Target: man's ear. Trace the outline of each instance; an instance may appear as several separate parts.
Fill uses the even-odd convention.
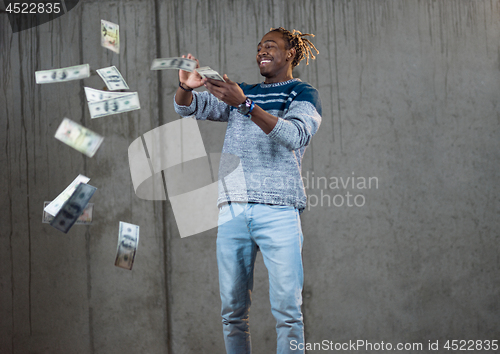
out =
[[[286,58],[287,62],[288,60],[292,60],[292,62],[296,54],[296,50],[293,46],[289,51],[289,53],[288,53]]]

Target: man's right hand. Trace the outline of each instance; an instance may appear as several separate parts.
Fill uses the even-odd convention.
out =
[[[202,77],[201,77],[195,69],[191,72],[182,70],[179,70],[179,81],[183,84],[184,88],[193,88],[191,89],[197,88],[203,85]],[[199,62],[195,57],[188,53],[187,57],[184,55],[182,55],[182,58],[186,58],[188,59],[195,60],[197,63],[196,69],[200,67]]]
[[[191,91],[188,90],[193,89],[203,86],[204,82],[198,72],[194,69],[192,72],[181,70],[179,70],[179,79],[181,87],[178,88],[175,97],[175,101],[178,105],[185,106],[189,106],[193,100],[193,96]],[[184,54],[181,58],[186,58],[194,60],[197,62],[196,68],[199,68],[199,61],[195,57],[188,53],[187,58]]]

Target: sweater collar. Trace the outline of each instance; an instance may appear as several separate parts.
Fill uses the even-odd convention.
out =
[[[300,79],[296,78],[292,78],[294,79],[286,80],[288,81],[274,83],[266,84],[264,82],[260,84],[261,88],[266,88],[277,87],[281,86],[286,85],[293,82],[300,81]]]

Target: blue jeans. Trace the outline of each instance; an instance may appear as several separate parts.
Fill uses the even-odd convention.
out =
[[[227,354],[251,354],[249,322],[249,311],[253,286],[254,264],[257,252],[260,250],[269,275],[269,285],[271,309],[276,320],[277,342],[277,353],[304,353],[298,350],[292,351],[290,342],[304,343],[303,319],[301,310],[303,281],[302,249],[303,237],[298,209],[293,207],[252,203],[234,203],[223,205],[220,209],[217,242],[217,256],[222,307],[221,311],[225,344]]]

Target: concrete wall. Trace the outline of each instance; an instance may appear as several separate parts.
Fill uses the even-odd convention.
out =
[[[500,2],[451,0],[309,1],[263,0],[255,1],[133,0],[129,1],[83,1],[67,15],[38,27],[13,34],[6,15],[0,13],[0,353],[98,353],[224,353],[221,330],[215,245],[216,229],[181,240],[169,202],[141,200],[134,195],[126,150],[133,140],[154,128],[179,118],[174,112],[172,100],[178,81],[175,71],[151,72],[149,68],[153,58],[193,53],[205,64],[237,81],[261,82],[255,62],[256,43],[272,27],[282,26],[316,34],[313,41],[321,53],[307,67],[303,61],[293,74],[319,88],[323,104],[323,122],[304,158],[303,171],[310,198],[309,210],[303,213],[305,279],[304,310],[307,342],[329,341],[337,343],[364,340],[374,343],[422,343],[426,351],[429,341],[439,340],[440,353],[447,339],[500,340],[499,268],[500,190],[499,184]],[[88,63],[93,70],[116,64],[133,91],[139,91],[142,109],[137,111],[91,121],[82,86],[104,87],[98,76],[62,84],[35,85],[34,71]],[[81,172],[99,189],[92,199],[96,210],[93,226],[75,226],[66,235],[41,222],[43,202],[52,199]],[[259,254],[251,318],[254,353],[275,353],[274,321],[269,309],[267,273]],[[91,160],[52,138],[63,117],[71,118],[106,137],[98,153]],[[141,240],[132,272],[114,266],[119,220],[141,225]],[[118,55],[100,46],[100,18],[118,23],[124,51]],[[225,124],[199,123],[208,153],[222,148]]]

